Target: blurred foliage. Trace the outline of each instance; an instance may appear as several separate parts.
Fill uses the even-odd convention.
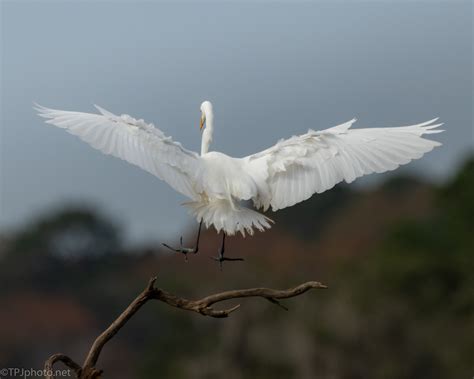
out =
[[[437,190],[433,213],[427,218],[415,221],[407,220],[395,225],[382,243],[360,265],[353,261],[345,274],[350,283],[358,283],[353,289],[353,307],[367,316],[367,326],[371,328],[370,343],[378,347],[380,377],[438,378],[457,377],[468,377],[472,375],[474,350],[474,240],[473,232],[474,208],[474,160],[470,159],[451,182]],[[355,272],[354,264],[359,268]]]
[[[47,253],[58,258],[62,258],[81,259],[88,256],[101,256],[117,252],[119,245],[119,235],[116,226],[109,221],[99,215],[91,209],[77,208],[69,208],[45,216],[35,224],[18,234],[15,239],[13,249],[20,254],[38,254],[38,251]]]
[[[288,302],[289,313],[257,299],[242,301],[242,307],[228,319],[214,320],[176,310],[160,304],[147,304],[106,347],[99,362],[108,378],[183,378],[208,379],[225,377],[230,379],[303,378],[365,378],[468,378],[473,376],[474,336],[474,241],[472,223],[474,216],[474,161],[471,157],[451,181],[439,187],[407,177],[393,178],[373,191],[356,191],[339,186],[302,204],[275,214],[277,223],[271,231],[246,239],[229,239],[229,255],[245,254],[246,262],[227,265],[221,273],[209,259],[219,242],[213,232],[204,233],[201,253],[184,263],[182,257],[168,254],[156,247],[131,251],[123,250],[119,230],[114,223],[93,210],[76,207],[45,215],[15,234],[2,238],[0,248],[0,367],[40,367],[48,355],[61,351],[80,361],[95,337],[118,315],[145,284],[149,276],[159,273],[158,285],[186,297],[199,297],[226,289],[259,285],[285,287],[310,279],[320,280],[330,285],[328,290],[310,293]]]
[[[353,191],[344,183],[340,184],[329,191],[318,194],[316,201],[306,201],[278,211],[277,213],[269,215],[276,223],[284,223],[287,230],[294,234],[303,240],[313,240],[318,238],[325,222],[340,209],[353,199]]]

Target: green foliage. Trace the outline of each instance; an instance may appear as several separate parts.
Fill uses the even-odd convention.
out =
[[[44,216],[29,228],[17,235],[14,240],[13,251],[22,254],[37,254],[42,252],[53,256],[72,259],[90,256],[102,256],[117,252],[121,243],[117,227],[94,211],[80,207],[61,210]]]
[[[358,283],[352,290],[354,294],[354,307],[358,307],[374,323],[376,335],[365,343],[384,345],[390,356],[383,365],[388,367],[383,378],[416,377],[467,377],[472,374],[470,360],[474,351],[474,331],[472,327],[474,320],[474,257],[472,225],[474,204],[474,160],[469,160],[452,182],[437,191],[436,206],[430,216],[417,221],[406,221],[398,224],[376,250],[360,264],[352,262],[358,269],[351,267],[352,279]],[[402,359],[405,364],[397,367],[390,363]],[[393,350],[387,349],[391,342],[395,344]],[[384,319],[380,320],[382,312]]]
[[[328,191],[313,197],[310,201],[303,202],[279,211],[273,214],[268,215],[278,223],[284,223],[286,229],[302,240],[317,240],[320,236],[320,231],[332,216],[340,209],[347,205],[353,198],[353,191],[348,188],[345,184],[341,184]]]

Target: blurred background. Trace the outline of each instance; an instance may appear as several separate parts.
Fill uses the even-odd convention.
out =
[[[149,277],[158,274],[158,286],[190,299],[229,289],[262,286],[286,288],[307,280],[319,280],[330,287],[287,301],[288,312],[258,299],[249,299],[227,320],[208,319],[157,303],[147,304],[105,348],[98,364],[109,378],[284,378],[464,378],[473,377],[474,335],[474,207],[472,2],[394,2],[214,3],[5,1],[1,3],[2,90],[0,188],[0,367],[41,368],[46,357],[60,351],[81,362],[94,339],[144,287]],[[443,146],[396,172],[361,179],[349,186],[342,184],[295,207],[270,215],[277,223],[270,231],[247,238],[228,239],[228,255],[245,257],[245,262],[225,265],[222,273],[211,259],[220,243],[213,229],[204,234],[201,252],[185,263],[183,258],[163,250],[160,242],[177,243],[181,234],[191,244],[198,226],[179,205],[185,200],[157,179],[122,161],[103,155],[61,130],[46,126],[32,109],[33,101],[54,108],[92,112],[94,102],[116,113],[126,113],[150,121],[190,149],[200,150],[199,104],[206,99],[213,101],[216,114],[216,134],[213,148],[240,157],[268,147],[281,138],[305,132],[308,128],[323,129],[357,117],[356,127],[400,126],[440,116],[447,132],[435,136]]]

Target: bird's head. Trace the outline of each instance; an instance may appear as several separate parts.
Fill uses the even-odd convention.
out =
[[[210,101],[204,101],[201,105],[200,107],[201,113],[200,123],[200,127],[201,131],[204,128],[204,124],[208,125],[208,120],[212,120],[213,116],[213,112],[212,105]]]

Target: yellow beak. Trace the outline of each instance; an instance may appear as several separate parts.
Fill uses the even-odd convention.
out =
[[[204,114],[202,114],[200,120],[200,130],[202,130],[204,126],[205,120],[205,118]]]

